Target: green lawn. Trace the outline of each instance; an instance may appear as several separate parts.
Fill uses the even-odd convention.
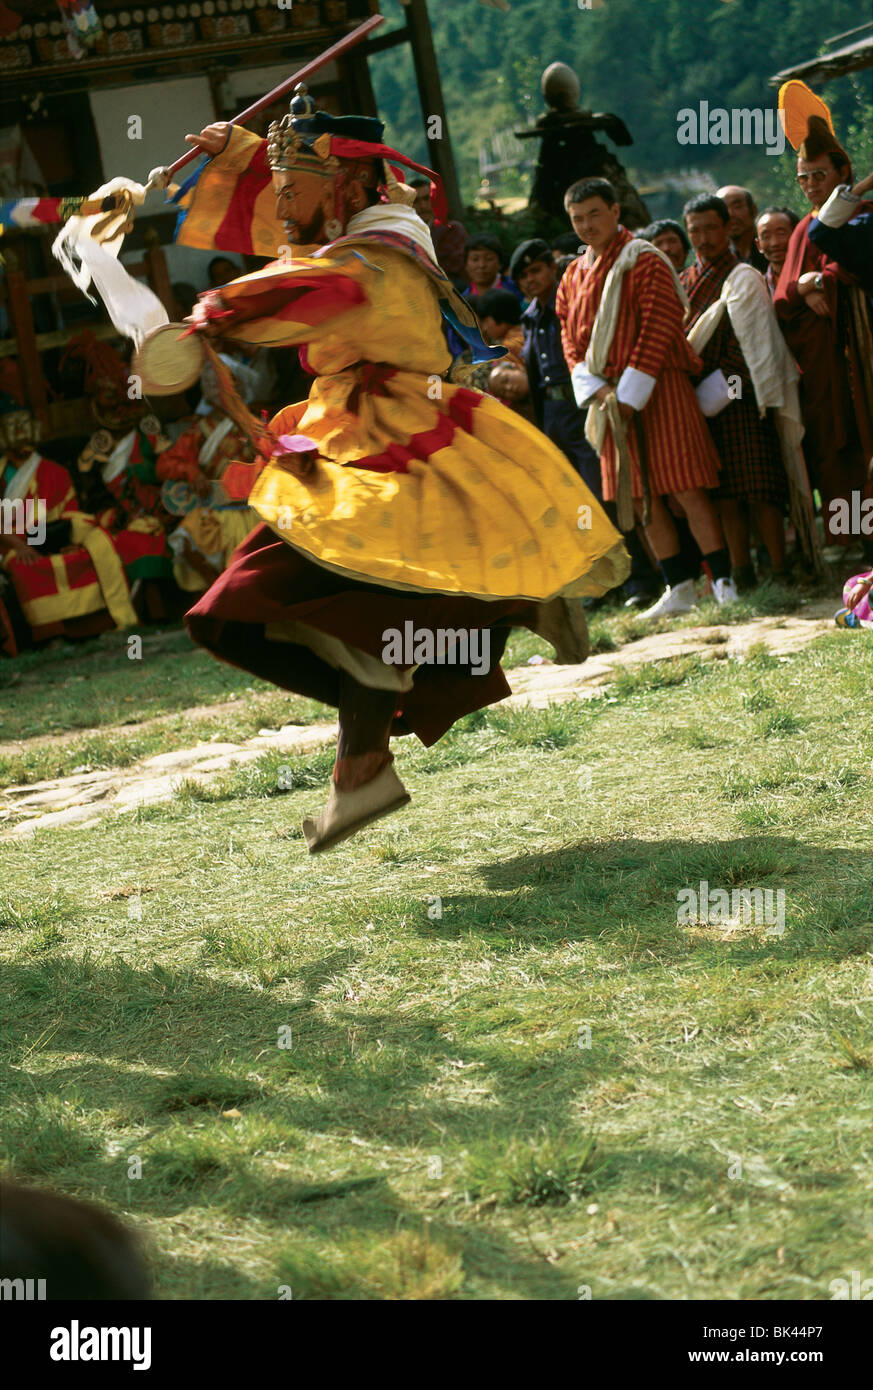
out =
[[[193,746],[199,740],[240,741],[266,727],[334,720],[336,713],[312,701],[279,691],[275,687],[220,662],[194,645],[180,626],[142,634],[142,659],[128,658],[128,634],[110,633],[86,644],[65,643],[55,650],[24,654],[13,662],[0,662],[0,788],[67,775],[76,770],[126,766],[151,755]],[[638,637],[674,627],[743,622],[754,616],[793,610],[802,600],[798,594],[768,584],[746,599],[720,610],[711,599],[683,618],[644,621],[612,599],[590,616],[592,652],[612,651]],[[504,666],[521,665],[534,653],[552,657],[551,647],[532,633],[516,630],[510,637]]]
[[[413,804],[329,855],[307,857],[299,820],[323,802],[330,753],[296,761],[295,790],[277,791],[278,754],[222,776],[205,789],[183,784],[174,802],[97,825],[0,844],[0,1029],[3,1072],[2,1163],[21,1177],[99,1199],[136,1221],[149,1245],[159,1297],[273,1299],[284,1286],[298,1299],[599,1298],[829,1299],[829,1280],[871,1270],[873,1154],[873,853],[873,645],[866,634],[832,632],[792,658],[660,663],[622,674],[601,698],[540,711],[496,709],[467,719],[430,751],[403,739],[394,751]],[[677,922],[677,894],[700,884],[784,891],[785,931]],[[178,690],[205,703],[257,684],[178,649]],[[177,691],[145,678],[141,710],[178,711]],[[95,680],[92,695],[111,723],[122,696]],[[20,717],[3,694],[3,720]]]

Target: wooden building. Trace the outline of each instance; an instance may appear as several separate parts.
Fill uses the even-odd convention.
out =
[[[190,0],[134,4],[127,0],[95,0],[102,32],[93,44],[72,54],[58,7],[49,0],[15,0],[22,23],[0,41],[0,125],[8,139],[18,129],[41,174],[45,192],[54,196],[88,194],[113,176],[123,175],[145,183],[152,168],[185,153],[184,134],[235,114],[380,9],[378,0]],[[5,273],[0,284],[0,356],[17,358],[26,401],[40,417],[46,437],[87,426],[84,401],[53,403],[45,378],[46,353],[57,353],[85,323],[99,338],[114,336],[102,310],[94,311],[60,271],[49,250],[58,228],[44,230],[14,231],[0,238]],[[411,44],[425,129],[428,117],[439,115],[441,138],[428,142],[431,162],[443,179],[453,216],[460,212],[460,200],[425,0],[401,0],[404,23],[387,33],[380,31],[320,72],[309,85],[320,106],[336,113],[378,114],[369,71],[370,56],[407,42]],[[125,262],[133,273],[146,277],[171,314],[176,308],[172,291],[175,217],[157,193],[150,195],[125,243]],[[250,127],[261,132],[269,119],[287,110],[287,99]]]
[[[873,20],[853,29],[827,39],[824,45],[826,51],[782,71],[769,79],[771,86],[779,86],[791,79],[799,79],[814,85],[819,85],[873,66]]]

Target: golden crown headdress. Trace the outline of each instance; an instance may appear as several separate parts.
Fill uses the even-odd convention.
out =
[[[305,83],[297,84],[289,113],[280,121],[271,122],[267,135],[267,156],[271,169],[305,169],[324,174],[334,174],[340,167],[339,159],[330,154],[330,135],[328,131],[318,135],[297,128],[297,122],[312,117],[315,112],[315,105],[308,93]]]
[[[360,116],[335,116],[317,109],[305,83],[297,83],[288,113],[282,120],[272,122],[267,133],[267,157],[272,170],[305,170],[333,176],[343,168],[351,171],[352,177],[367,187],[383,186],[388,202],[413,204],[416,191],[397,179],[391,168],[391,160],[428,176],[437,185],[439,205],[434,207],[444,219],[449,215],[436,175],[430,170],[382,143],[384,127],[379,118]]]

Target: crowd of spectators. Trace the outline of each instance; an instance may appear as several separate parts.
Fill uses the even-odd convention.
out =
[[[416,206],[429,225],[443,268],[476,312],[487,342],[507,347],[506,359],[477,366],[458,342],[452,378],[486,390],[536,423],[566,456],[617,523],[617,471],[626,457],[634,514],[622,518],[633,567],[623,592],[626,603],[656,616],[688,610],[705,591],[726,602],[771,577],[790,585],[816,567],[800,516],[817,505],[829,558],[873,560],[873,535],[839,524],[853,496],[868,498],[873,447],[869,367],[863,368],[865,314],[868,334],[873,256],[873,207],[862,200],[873,176],[854,187],[849,156],[833,141],[801,148],[796,178],[809,210],[758,204],[748,187],[731,184],[687,202],[681,220],[663,218],[631,235],[620,224],[616,193],[604,179],[586,180],[566,191],[569,231],[550,240],[528,239],[512,247],[489,235],[467,236],[460,223],[435,224],[425,179],[418,182]],[[623,278],[620,299],[611,308],[612,347],[597,372],[590,370],[591,334],[600,320],[606,268],[618,259]],[[623,250],[631,239],[657,248],[658,258]]]

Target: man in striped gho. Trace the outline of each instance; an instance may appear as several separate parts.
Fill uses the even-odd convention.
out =
[[[648,490],[650,506],[644,529],[665,581],[664,594],[644,616],[686,612],[696,604],[694,577],[680,551],[680,542],[668,499],[684,513],[710,571],[719,604],[736,598],[722,527],[707,489],[718,486],[718,459],[690,380],[703,366],[686,341],[682,325],[688,301],[669,260],[650,243],[634,238],[620,223],[620,206],[614,189],[606,180],[590,179],[572,185],[564,200],[574,229],[590,249],[566,270],[555,306],[562,323],[563,345],[579,407],[600,406],[589,410],[585,433],[601,456],[604,500],[619,500],[619,515],[626,530],[634,523],[622,502],[618,471],[626,472],[637,520],[644,520],[644,494]]]

